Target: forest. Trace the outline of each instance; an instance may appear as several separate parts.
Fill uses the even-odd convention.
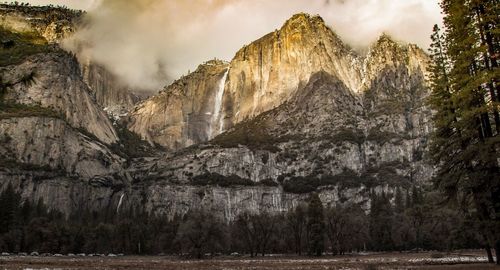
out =
[[[214,216],[209,211],[192,210],[182,217],[178,216],[170,220],[160,216],[152,216],[138,209],[128,209],[93,212],[83,208],[67,217],[62,213],[47,209],[43,202],[31,203],[27,200],[23,201],[11,185],[0,196],[0,249],[9,253],[92,254],[135,254],[152,255],[165,254],[196,258],[205,258],[220,255],[238,255],[263,256],[267,254],[291,254],[317,256],[325,254],[343,254],[362,251],[401,251],[438,250],[447,251],[465,248],[485,248],[484,235],[479,234],[473,216],[460,214],[453,210],[438,205],[438,193],[426,192],[416,187],[407,192],[397,188],[395,194],[371,194],[371,211],[367,212],[358,205],[350,204],[324,208],[316,193],[311,194],[308,202],[297,206],[293,211],[276,215],[265,213],[241,213],[234,220],[226,221]]]

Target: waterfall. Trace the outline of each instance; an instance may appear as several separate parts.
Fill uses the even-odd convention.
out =
[[[227,201],[226,206],[225,213],[226,219],[228,222],[233,220],[231,208],[231,196],[229,190],[226,190]]]
[[[117,208],[116,212],[118,213],[123,200],[125,194],[123,193],[120,197]]]
[[[220,114],[222,109],[222,103],[224,92],[225,87],[225,83],[226,83],[229,71],[229,68],[228,68],[222,78],[219,84],[215,97],[213,110],[210,125],[209,133],[208,135],[209,139],[211,139],[220,133],[221,133],[222,129],[222,122],[220,118]]]

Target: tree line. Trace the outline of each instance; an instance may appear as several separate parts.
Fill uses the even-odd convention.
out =
[[[191,210],[183,216],[166,217],[150,215],[137,208],[124,209],[118,213],[111,211],[92,211],[80,209],[67,217],[58,211],[48,209],[41,200],[35,203],[22,199],[12,186],[8,186],[0,195],[0,251],[10,253],[29,252],[69,254],[92,253],[102,254],[115,253],[151,255],[168,254],[198,258],[223,254],[261,256],[272,253],[318,256],[328,253],[333,255],[364,251],[448,250],[463,248],[483,248],[485,243],[484,236],[478,233],[474,218],[436,204],[436,194],[424,192],[416,187],[408,191],[398,188],[392,193],[372,193],[369,213],[361,205],[348,203],[325,207],[316,193],[311,194],[308,200],[286,213],[271,214],[266,212],[254,213],[245,212],[238,215],[231,222],[227,222],[204,210]]]
[[[497,258],[500,258],[500,100],[500,31],[499,24],[500,4],[498,0],[442,0],[440,4],[444,15],[444,30],[436,25],[433,30],[430,52],[432,59],[430,70],[430,80],[432,88],[430,103],[436,113],[433,120],[435,131],[432,137],[430,153],[435,163],[440,166],[433,183],[451,201],[460,201],[457,205],[470,212],[476,217],[479,229],[486,239],[489,262],[494,262],[490,247],[495,247]]]

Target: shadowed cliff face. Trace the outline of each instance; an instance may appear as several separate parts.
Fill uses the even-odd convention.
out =
[[[116,120],[126,115],[141,99],[139,96],[132,94],[129,88],[120,83],[114,75],[101,66],[86,60],[81,66],[83,78],[89,87],[98,105],[99,105],[111,116]]]

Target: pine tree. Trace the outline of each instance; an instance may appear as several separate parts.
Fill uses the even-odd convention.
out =
[[[293,236],[294,240],[295,247],[295,251],[298,255],[302,255],[302,248],[304,233],[307,223],[306,225],[307,220],[306,215],[307,214],[305,205],[300,204],[286,216],[287,224]]]
[[[432,89],[431,104],[436,112],[434,119],[435,131],[432,138],[431,155],[439,166],[435,184],[450,198],[465,198],[473,201],[489,243],[498,245],[497,252],[500,256],[500,173],[498,161],[500,148],[499,88],[498,77],[500,31],[498,25],[499,4],[497,0],[442,0],[441,5],[444,15],[445,34],[441,34],[437,26],[433,30],[431,52],[433,62],[430,77]]]
[[[394,200],[395,209],[398,214],[403,213],[405,209],[405,205],[402,191],[400,187],[397,187],[395,191]]]
[[[308,212],[308,220],[309,242],[309,255],[321,256],[324,250],[324,232],[325,228],[324,223],[324,209],[321,201],[317,193],[313,193],[309,199]]]
[[[392,232],[393,209],[389,199],[387,195],[383,192],[379,195],[375,193],[371,193],[371,199],[369,221],[369,231],[373,249],[379,251],[387,251],[393,249],[393,245],[391,232]]]
[[[5,191],[1,193],[0,198],[0,203],[1,207],[0,214],[0,233],[4,233],[10,230],[14,229],[15,225],[19,222],[17,221],[18,213],[19,208],[21,199],[19,194],[15,192],[13,186],[9,183]]]

